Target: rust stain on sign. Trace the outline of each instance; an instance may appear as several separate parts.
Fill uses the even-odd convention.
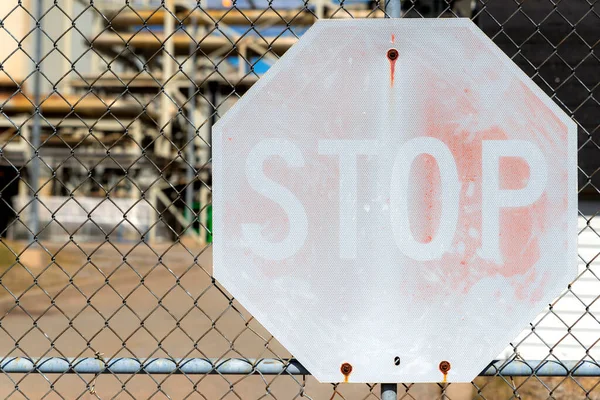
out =
[[[439,370],[442,372],[443,376],[443,383],[446,383],[447,381],[447,377],[448,373],[451,369],[451,365],[450,362],[446,361],[441,361],[439,365]]]
[[[348,381],[349,376],[351,373],[353,368],[352,365],[346,362],[347,363],[343,363],[340,368],[341,373],[344,375],[344,383],[347,383]]]
[[[398,50],[392,48],[387,51],[387,57],[390,63],[390,83],[393,88],[394,81],[395,69],[396,62],[399,56],[399,54]]]

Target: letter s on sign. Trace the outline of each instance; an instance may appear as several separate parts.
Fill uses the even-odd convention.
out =
[[[263,169],[263,162],[273,156],[278,156],[284,159],[289,167],[304,167],[304,159],[300,150],[291,140],[271,138],[262,140],[253,147],[246,160],[246,176],[249,184],[252,189],[278,204],[285,212],[289,221],[289,231],[287,237],[279,242],[270,242],[263,237],[260,225],[254,223],[242,224],[242,232],[244,245],[257,255],[263,258],[271,260],[281,260],[291,257],[304,245],[308,232],[308,222],[306,212],[302,204],[295,195],[286,188],[265,176]]]

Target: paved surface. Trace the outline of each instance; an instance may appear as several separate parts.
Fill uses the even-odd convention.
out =
[[[23,265],[15,264],[3,278],[4,289],[0,300],[0,312],[3,316],[0,337],[0,352],[6,356],[94,356],[97,351],[107,357],[289,357],[288,353],[254,320],[236,302],[232,308],[227,299],[211,281],[210,250],[204,253],[198,248],[187,250],[182,245],[152,245],[157,254],[144,245],[134,249],[124,245],[116,249],[109,245],[87,244],[82,246],[83,252],[74,245],[62,249],[52,244],[44,244],[57,260],[52,264],[50,255],[38,248],[25,250],[19,259]],[[280,400],[300,393],[302,384],[306,384],[305,393],[316,399],[327,399],[341,395],[347,398],[366,398],[371,391],[367,385],[344,385],[335,390],[332,385],[320,385],[312,378],[293,377],[227,376],[124,376],[102,375],[95,380],[95,395],[104,398],[131,398],[146,398],[153,394],[158,398],[183,398],[189,394],[191,398],[261,398],[267,391]],[[48,398],[94,398],[85,385],[93,381],[93,376],[57,375],[14,375],[9,377],[20,381],[18,386],[28,398],[41,398],[48,393]],[[15,388],[8,376],[0,376],[0,397],[5,399]],[[26,267],[37,276],[38,286],[33,285],[34,279],[22,266]],[[10,248],[23,249],[23,243],[9,243]],[[73,284],[69,284],[68,273],[73,277]],[[20,297],[18,307],[13,296]],[[15,340],[20,344],[18,349],[14,347]],[[50,391],[50,383],[54,386],[55,392]],[[91,254],[90,262],[84,253]],[[23,398],[15,393],[13,398]],[[5,260],[11,254],[3,254]],[[106,320],[110,327],[104,328]]]

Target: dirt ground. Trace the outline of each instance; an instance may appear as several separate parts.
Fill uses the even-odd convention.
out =
[[[0,349],[3,357],[25,356],[106,357],[249,357],[290,357],[287,351],[236,302],[230,303],[225,291],[211,279],[211,250],[188,244],[131,244],[91,243],[66,245],[43,243],[43,247],[26,247],[26,243],[3,241],[0,246],[0,266],[3,272],[0,290]],[[380,387],[357,384],[319,384],[312,377],[270,376],[137,375],[133,376],[105,374],[96,378],[92,375],[24,374],[5,374],[0,376],[0,398],[58,399],[87,398],[257,399],[262,398],[292,399],[302,397],[317,399],[378,399]],[[554,387],[554,398],[581,398],[597,384],[597,379],[581,380],[583,389],[573,381],[556,378],[543,380],[548,389],[537,379],[506,381],[501,378],[477,378],[478,391],[471,384],[447,386],[444,398],[461,400],[470,398],[507,399],[514,395],[511,386],[519,387],[520,398],[547,398]],[[399,385],[399,398],[429,399],[442,398],[442,385]],[[600,398],[593,390],[589,398]]]

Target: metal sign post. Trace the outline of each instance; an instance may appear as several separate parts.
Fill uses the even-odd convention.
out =
[[[381,383],[381,400],[397,400],[397,383]],[[394,18],[401,18],[401,0],[387,0],[386,5],[386,13],[389,17]],[[400,358],[397,358],[398,362],[400,362]]]
[[[388,383],[386,384],[381,384],[381,400],[396,400],[397,398],[397,384],[395,383]]]
[[[385,10],[387,15],[392,18],[400,18],[401,16],[401,0],[386,0],[385,6],[386,5]]]

